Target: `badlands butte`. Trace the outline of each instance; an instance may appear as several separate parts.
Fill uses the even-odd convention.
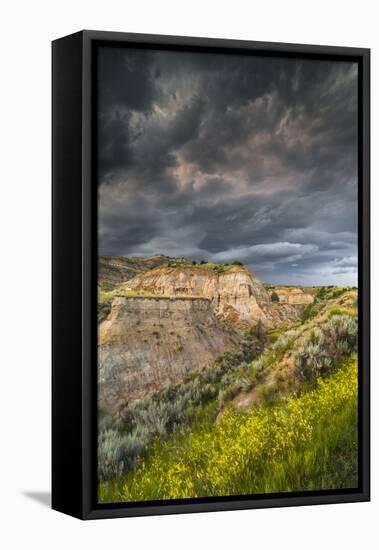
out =
[[[250,270],[238,262],[230,264],[195,263],[183,258],[170,258],[160,255],[147,258],[134,257],[130,258],[103,256],[99,258],[98,277],[99,284],[98,321],[99,404],[102,409],[111,412],[117,410],[120,404],[158,390],[167,385],[180,382],[190,373],[210,365],[225,352],[237,350],[244,332],[259,324],[267,330],[287,326],[297,321],[306,307],[314,301],[312,293],[304,288],[266,285]]]

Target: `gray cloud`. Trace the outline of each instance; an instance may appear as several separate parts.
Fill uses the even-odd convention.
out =
[[[356,284],[357,259],[357,66],[351,63],[225,55],[104,48],[100,50],[98,79],[99,87],[99,250],[101,254],[140,255],[156,254],[183,255],[196,260],[210,258],[220,261],[242,260],[264,279],[279,283],[330,284]]]

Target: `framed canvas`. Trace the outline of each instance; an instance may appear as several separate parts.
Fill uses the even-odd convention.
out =
[[[84,31],[53,41],[53,267],[52,508],[82,519],[364,501],[369,500],[370,459],[369,320],[369,106],[369,53],[367,49]]]

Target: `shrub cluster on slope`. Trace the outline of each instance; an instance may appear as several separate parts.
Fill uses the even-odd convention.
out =
[[[230,409],[220,424],[177,437],[165,442],[157,441],[153,453],[133,475],[127,477],[122,484],[113,483],[101,484],[99,490],[100,502],[132,501],[187,498],[210,496],[234,495],[341,488],[353,488],[357,486],[357,360],[355,355],[326,379],[319,378],[314,389],[280,402],[273,406],[266,405],[252,409],[246,414],[240,414]]]
[[[196,408],[215,399],[229,388],[237,380],[237,385],[233,386],[234,396],[241,388],[243,374],[249,367],[249,363],[261,353],[265,342],[265,336],[260,326],[246,333],[240,344],[240,351],[232,353],[228,352],[219,358],[212,366],[205,368],[200,372],[188,376],[183,383],[172,386],[145,398],[127,403],[120,409],[118,414],[113,416],[100,415],[98,442],[98,474],[100,480],[109,480],[131,471],[139,464],[148,444],[156,437],[164,439],[173,434],[179,427],[188,426],[196,413]]]
[[[312,331],[302,346],[297,352],[295,361],[297,374],[301,379],[314,383],[318,376],[326,374],[344,358],[348,357],[352,352],[356,351],[357,345],[357,336],[358,326],[357,319],[350,315],[342,314],[332,315],[332,316],[322,327]]]
[[[218,396],[219,405],[223,407],[236,396],[240,392],[247,392],[259,385],[264,380],[265,372],[271,365],[280,360],[286,351],[292,347],[294,339],[298,336],[298,330],[290,329],[278,337],[272,345],[267,345],[264,350],[259,356],[248,363],[241,364],[238,373],[235,371],[227,373],[223,379],[224,384],[220,389]],[[268,400],[270,398],[269,394],[265,395],[265,386],[261,385],[260,390],[264,398]],[[275,395],[270,396],[275,398]]]
[[[156,481],[152,460],[163,460],[166,452],[177,458],[178,464],[172,466],[180,478],[182,466],[187,468],[187,455],[181,453],[195,445],[199,434],[207,435],[210,441],[219,432],[213,425],[220,407],[228,408],[227,403],[242,391],[248,391],[259,384],[258,391],[267,389],[264,383],[266,369],[281,359],[286,351],[292,348],[302,329],[288,330],[269,345],[262,327],[258,326],[254,331],[247,333],[238,353],[227,353],[209,367],[191,375],[182,383],[165,389],[144,399],[126,403],[114,417],[100,415],[98,445],[98,470],[101,487],[100,495],[104,502],[133,499],[138,491],[147,493],[137,499],[164,498],[181,498],[165,496],[145,484],[147,478],[142,478],[142,473]],[[333,416],[334,426],[321,422],[308,446],[297,453],[292,453],[291,464],[288,468],[284,461],[272,464],[273,470],[267,474],[257,465],[254,471],[256,482],[255,492],[304,490],[298,487],[315,488],[348,486],[356,474],[356,465],[354,461],[355,415],[352,403]],[[330,318],[321,326],[310,332],[295,356],[296,373],[299,380],[303,381],[307,387],[315,386],[319,389],[323,385],[319,377],[327,375],[357,349],[357,319],[345,310],[334,309],[330,313]],[[262,406],[253,410],[264,411],[268,418],[272,408],[284,406],[276,394]],[[211,482],[201,486],[200,495],[220,494]],[[224,425],[229,415],[244,418],[242,414],[226,412],[220,425]],[[183,479],[183,484],[190,484],[190,469]],[[303,486],[296,472],[303,472]],[[127,478],[122,485],[122,497],[119,480]],[[303,462],[308,473],[304,474],[302,467]],[[163,469],[160,473],[164,478],[167,474]],[[266,462],[266,455],[262,455],[262,462]],[[225,452],[220,445],[220,453]]]
[[[315,298],[314,302],[307,305],[301,313],[300,318],[301,323],[304,323],[314,318],[320,311],[325,303],[325,301],[337,298],[350,289],[350,287],[337,287],[323,286],[318,288],[316,292],[313,288],[314,299]],[[312,289],[307,289],[308,293],[312,291]]]
[[[298,334],[298,330],[290,330],[283,334],[270,346],[264,348],[266,337],[260,325],[253,330],[247,333],[241,343],[241,348],[239,352],[225,354],[217,360],[215,364],[189,376],[183,383],[172,386],[145,398],[126,403],[115,416],[100,416],[98,443],[98,473],[100,481],[108,481],[132,471],[139,466],[146,455],[147,448],[155,438],[163,440],[190,426],[198,408],[217,399],[218,406],[214,408],[214,419],[220,407],[223,407],[242,391],[249,391],[259,383],[266,369],[279,360],[292,345]],[[312,331],[295,355],[296,374],[300,380],[314,384],[318,376],[325,376],[342,360],[357,350],[357,321],[353,316],[345,314],[334,314],[323,326]],[[273,401],[277,396],[273,390],[272,398],[264,391],[274,389],[263,386],[258,388],[266,401]]]

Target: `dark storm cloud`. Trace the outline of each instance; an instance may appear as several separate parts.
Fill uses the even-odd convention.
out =
[[[127,52],[121,48],[109,48],[105,47],[99,49],[98,72],[100,114],[108,109],[123,108],[144,112],[149,110],[153,101],[157,98],[159,91],[155,82],[158,75],[157,69],[154,69],[153,62],[153,53],[146,50],[129,49]]]
[[[142,255],[161,253],[173,256],[184,255],[192,259],[212,258],[216,261],[242,260],[265,279],[285,283],[356,283],[357,183],[357,73],[355,64],[320,61],[199,54],[104,48],[99,55],[99,239],[101,254]]]
[[[148,113],[159,92],[155,82],[155,76],[151,69],[151,55],[148,51],[140,50],[130,50],[126,56],[124,49],[110,48],[101,48],[99,51],[98,70],[98,129],[99,151],[99,169],[100,177],[103,178],[105,174],[130,165],[132,158],[132,143],[136,133],[131,133],[130,118],[132,112]]]

